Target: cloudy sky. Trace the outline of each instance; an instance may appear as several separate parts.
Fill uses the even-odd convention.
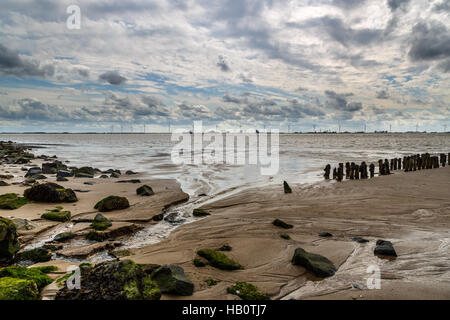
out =
[[[434,0],[178,0],[2,0],[0,14],[0,131],[120,131],[121,126],[127,131],[142,131],[145,123],[147,131],[165,131],[170,121],[173,127],[190,127],[193,120],[202,120],[205,126],[260,128],[264,125],[285,130],[311,131],[314,124],[319,130],[337,130],[339,122],[343,130],[361,130],[366,125],[368,131],[391,129],[397,131],[418,130],[441,131],[450,121],[450,0]],[[67,28],[67,7],[77,4],[81,11],[80,29]]]

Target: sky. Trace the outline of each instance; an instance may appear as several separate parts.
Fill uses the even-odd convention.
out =
[[[274,128],[284,131],[338,130],[340,125],[342,131],[381,130],[404,131],[443,131],[450,122],[450,0],[188,0],[39,0],[2,0],[0,14],[0,132],[121,132],[167,132],[169,128],[191,128],[193,121],[202,120],[204,128]],[[67,26],[74,23],[74,11],[67,8],[75,4],[80,10],[79,29]]]

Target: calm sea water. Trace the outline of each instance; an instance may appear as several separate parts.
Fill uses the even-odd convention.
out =
[[[243,188],[282,182],[284,180],[295,183],[310,183],[322,179],[323,168],[328,162],[333,166],[340,162],[352,161],[359,162],[364,161],[375,162],[379,159],[425,152],[435,153],[450,152],[450,134],[417,134],[285,134],[279,136],[279,172],[271,176],[262,175],[259,167],[255,165],[195,164],[186,164],[176,165],[172,162],[171,152],[177,141],[171,141],[171,134],[1,134],[0,139],[42,146],[42,149],[34,149],[37,154],[57,155],[60,159],[69,160],[71,164],[76,166],[87,165],[103,169],[113,168],[138,171],[147,177],[176,178],[181,184],[184,190],[193,196],[201,193],[214,194],[236,187]]]

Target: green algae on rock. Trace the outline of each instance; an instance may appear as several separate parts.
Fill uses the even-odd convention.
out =
[[[0,261],[8,261],[12,259],[16,253],[20,248],[20,242],[19,242],[15,224],[12,220],[6,218],[0,217]]]
[[[39,300],[39,292],[35,282],[33,281],[22,279],[8,277],[0,278],[0,300]]]
[[[66,222],[71,220],[71,212],[69,211],[62,211],[62,207],[58,207],[56,208],[51,210],[47,210],[47,212],[41,215],[41,218],[44,219],[54,221],[62,222]]]
[[[17,253],[15,257],[15,261],[18,262],[29,261],[35,263],[51,261],[52,254],[50,250],[43,248],[36,248]]]
[[[11,266],[0,269],[0,279],[6,277],[33,281],[36,285],[39,291],[52,282],[51,278],[46,274],[40,270],[36,268],[28,268],[20,266]]]
[[[17,194],[13,193],[9,193],[7,194],[0,195],[0,209],[11,210],[17,209],[26,204],[30,201],[24,197],[19,197]]]
[[[202,217],[209,216],[210,214],[210,213],[203,209],[194,209],[193,212],[193,216],[196,217]]]
[[[165,293],[183,296],[188,296],[193,295],[194,285],[187,277],[184,272],[183,268],[173,265],[165,265],[160,267],[153,271],[151,275],[151,279],[156,282],[158,286],[162,293]]]
[[[264,293],[259,292],[258,288],[252,284],[244,282],[237,282],[236,284],[232,286],[227,288],[227,292],[231,294],[239,296],[242,300],[268,300],[270,299],[268,295]]]
[[[237,262],[233,260],[228,257],[222,252],[217,250],[208,249],[204,249],[197,251],[197,253],[200,257],[206,258],[204,259],[208,260],[209,264],[214,267],[223,270],[236,270],[243,269],[243,266],[242,266]]]
[[[151,187],[148,186],[148,185],[144,185],[140,187],[136,190],[137,195],[146,196],[151,196],[155,194]]]

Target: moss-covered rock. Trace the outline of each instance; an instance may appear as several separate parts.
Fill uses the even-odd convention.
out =
[[[32,200],[38,202],[61,203],[66,202],[70,203],[78,201],[75,192],[71,189],[66,189],[58,184],[52,183],[47,183],[43,184],[39,184],[35,185],[30,188],[25,190],[24,195],[27,199]]]
[[[194,209],[193,212],[193,216],[196,217],[202,217],[209,216],[210,214],[210,213],[203,209]]]
[[[36,249],[32,249],[20,252],[16,254],[15,259],[16,262],[31,262],[33,263],[46,262],[51,260],[52,254],[50,250],[43,248],[34,248]]]
[[[161,293],[157,285],[143,269],[141,265],[136,264],[130,260],[124,260],[122,261],[110,261],[102,263],[90,268],[80,268],[81,272],[81,281],[82,285],[80,289],[69,290],[64,284],[55,297],[56,300],[157,300],[161,298]]]
[[[101,212],[107,212],[115,210],[120,210],[128,208],[130,206],[128,200],[124,197],[114,196],[110,196],[103,199],[97,203],[94,207],[94,209],[96,209],[100,211]]]
[[[279,219],[275,219],[273,222],[273,225],[279,227],[286,229],[290,229],[293,228],[293,225],[287,223]]]
[[[101,214],[97,214],[94,219],[94,220],[91,225],[91,226],[94,230],[101,231],[105,230],[111,226],[112,226],[112,223],[105,217]]]
[[[244,282],[237,282],[236,284],[228,288],[227,287],[227,292],[231,294],[239,296],[242,300],[268,300],[270,299],[268,295],[264,293],[259,292],[258,288],[252,284]]]
[[[107,235],[103,233],[95,231],[91,231],[86,235],[86,239],[90,241],[102,242],[108,239]]]
[[[49,210],[45,213],[41,215],[41,218],[44,219],[54,221],[62,222],[66,222],[71,220],[71,212],[69,211],[62,211],[62,207],[58,207],[55,209]]]
[[[93,178],[95,172],[94,168],[90,167],[82,167],[80,168],[74,168],[73,171],[75,177],[80,178]]]
[[[184,272],[183,268],[173,265],[164,265],[155,270],[151,275],[151,279],[156,282],[161,292],[171,294],[183,296],[188,296],[193,295],[194,285],[186,276]]]
[[[221,281],[219,280],[218,280],[211,278],[206,278],[208,279],[204,280],[205,284],[209,287],[215,286],[216,285]]]
[[[290,240],[292,238],[287,234],[281,234],[280,237],[286,240]]]
[[[11,210],[17,209],[26,204],[30,202],[27,199],[23,197],[19,197],[17,194],[13,193],[10,193],[6,194],[0,195],[0,209]]]
[[[46,274],[40,270],[36,268],[28,268],[20,266],[10,266],[12,267],[7,267],[0,269],[0,279],[6,277],[33,281],[36,285],[39,291],[52,282],[51,278]]]
[[[28,280],[6,277],[2,277],[4,278],[0,278],[0,300],[39,300],[39,292],[35,282]]]
[[[336,268],[332,262],[325,257],[320,255],[308,252],[301,248],[297,248],[294,253],[292,260],[292,264],[299,265],[303,267],[314,274],[315,276],[324,278],[325,277],[329,277],[334,275],[336,271]]]
[[[136,190],[137,195],[146,196],[151,196],[155,194],[151,187],[147,186],[148,185],[144,185],[140,187]]]
[[[15,224],[10,220],[6,218],[0,217],[0,261],[6,262],[12,259],[16,253],[20,248],[20,244],[18,238]]]
[[[203,259],[196,258],[193,260],[193,264],[197,267],[204,267],[208,265],[207,261],[206,261]]]
[[[223,252],[215,250],[209,249],[204,249],[197,251],[197,253],[200,257],[206,258],[204,259],[208,260],[209,264],[214,267],[223,270],[236,270],[243,269],[243,266],[242,266],[237,262],[227,257]]]

